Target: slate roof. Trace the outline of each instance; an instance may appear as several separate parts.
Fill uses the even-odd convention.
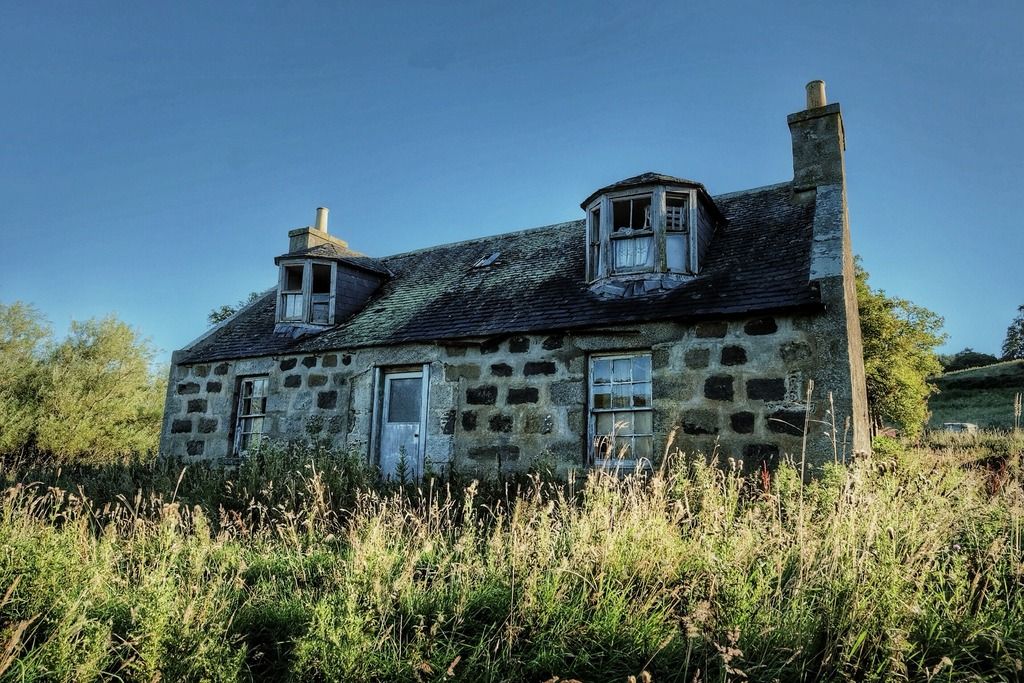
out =
[[[350,249],[331,243],[325,243],[308,248],[286,253],[275,258],[275,264],[285,259],[310,257],[330,259],[379,274],[390,275],[390,271],[382,264],[380,260]]]
[[[433,247],[376,260],[393,274],[360,310],[344,322],[321,333],[297,339],[274,334],[275,294],[272,290],[191,346],[177,362],[190,363],[245,357],[331,350],[408,342],[446,340],[562,330],[656,320],[682,321],[821,307],[818,291],[809,280],[815,202],[793,203],[789,183],[719,196],[714,200],[727,221],[715,235],[704,258],[701,273],[694,280],[674,289],[626,299],[604,299],[588,289],[584,276],[585,242],[583,220]],[[473,269],[474,262],[497,251],[500,258],[490,267]]]

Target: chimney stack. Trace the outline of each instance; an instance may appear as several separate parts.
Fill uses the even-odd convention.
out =
[[[324,207],[318,207],[316,210],[316,221],[314,227],[317,230],[326,233],[328,230],[328,209]]]
[[[320,245],[329,244],[342,249],[347,249],[347,242],[328,234],[328,208],[318,207],[316,211],[316,220],[314,225],[295,229],[289,231],[289,253],[303,251]]]
[[[793,189],[796,193],[822,186],[845,184],[845,136],[839,103],[828,104],[825,92],[825,82],[815,79],[806,85],[806,109],[788,116],[788,123],[792,138],[794,177]]]

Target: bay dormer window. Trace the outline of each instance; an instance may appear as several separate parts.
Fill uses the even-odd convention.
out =
[[[280,271],[278,310],[277,322],[319,325],[332,325],[334,321],[334,301],[336,264],[328,262],[303,261],[281,263]]]
[[[671,288],[699,274],[700,262],[717,226],[724,221],[705,189],[698,183],[659,174],[648,173],[616,183],[592,194],[582,205],[586,212],[586,261],[587,277],[600,291],[613,294],[657,291]],[[642,286],[635,285],[642,279]]]

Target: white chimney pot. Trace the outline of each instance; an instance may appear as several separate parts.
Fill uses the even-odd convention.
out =
[[[314,228],[319,231],[327,233],[328,229],[328,209],[323,207],[316,208],[316,220]]]

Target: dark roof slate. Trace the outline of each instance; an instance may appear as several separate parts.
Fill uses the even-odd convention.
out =
[[[341,246],[329,242],[304,249],[286,253],[275,258],[275,263],[292,258],[321,258],[335,260],[359,268],[383,275],[389,275],[390,271],[382,264],[380,260]]]
[[[275,294],[273,290],[187,350],[178,361],[187,363],[293,352],[310,352],[366,346],[563,330],[655,320],[690,320],[788,310],[820,305],[818,294],[808,281],[815,202],[793,202],[789,183],[720,196],[714,200],[728,221],[712,239],[699,277],[675,289],[624,299],[604,299],[588,289],[584,275],[584,221],[576,221],[445,245],[378,259],[393,274],[358,312],[344,322],[317,335],[295,339],[274,334]],[[476,261],[495,252],[501,252],[495,264],[484,268],[472,268]]]

